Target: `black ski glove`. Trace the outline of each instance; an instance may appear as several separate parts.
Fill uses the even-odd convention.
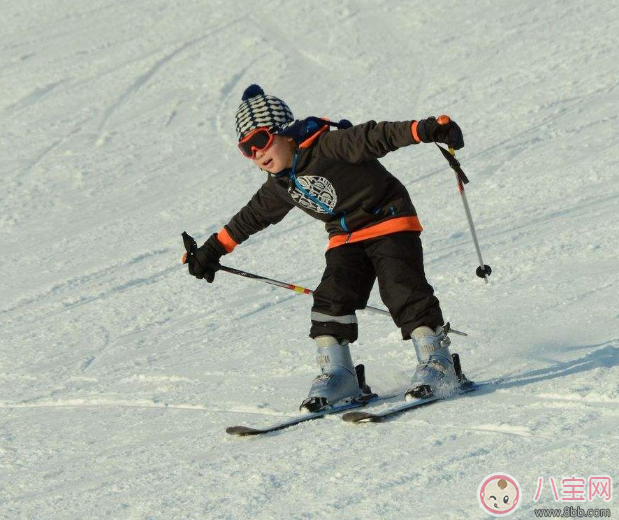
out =
[[[196,249],[194,255],[189,255],[187,259],[189,274],[199,279],[204,279],[209,283],[214,282],[215,273],[220,267],[219,259],[228,252],[217,239],[217,234],[213,234],[202,246]]]
[[[464,147],[463,135],[459,126],[447,116],[443,115],[438,118],[430,117],[426,119],[418,120],[416,130],[413,131],[413,137],[417,137],[414,134],[416,133],[419,141],[426,143],[436,142],[445,144],[451,148],[458,150]]]

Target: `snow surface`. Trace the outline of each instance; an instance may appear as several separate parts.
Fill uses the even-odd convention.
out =
[[[486,519],[476,500],[477,485],[490,473],[507,472],[520,480],[524,502],[512,518],[532,518],[537,478],[616,474],[619,451],[619,74],[619,5],[613,1],[586,2],[553,0],[262,2],[28,0],[2,3],[0,42],[0,294],[0,519]],[[407,185],[423,221],[427,273],[453,326],[471,335],[452,338],[468,376],[477,381],[499,381],[490,390],[425,408],[380,425],[352,426],[334,416],[259,438],[232,438],[223,431],[232,424],[262,425],[294,414],[316,373],[313,342],[307,337],[311,298],[220,272],[213,286],[195,281],[179,263],[183,229],[202,241],[228,221],[265,179],[235,148],[234,115],[244,88],[254,81],[287,101],[297,116],[322,115],[353,120],[405,120],[448,112],[464,129],[466,146],[458,155],[471,181],[467,191],[486,262],[495,269],[488,286],[474,275],[477,261],[452,173],[434,146],[420,145],[390,154],[383,163]],[[254,237],[224,260],[227,265],[315,288],[323,271],[326,236],[320,223],[295,210],[282,223]],[[367,365],[369,382],[381,393],[405,388],[415,363],[412,349],[387,317],[359,312],[361,337],[354,349],[355,360]],[[555,506],[547,483],[538,505]],[[382,306],[376,290],[369,303]]]

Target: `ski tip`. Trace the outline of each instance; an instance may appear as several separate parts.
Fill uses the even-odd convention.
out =
[[[231,426],[226,428],[226,433],[237,436],[244,436],[255,435],[261,433],[260,430],[244,426]]]
[[[366,412],[358,412],[349,412],[343,415],[342,418],[345,422],[353,423],[366,422],[377,422],[380,418],[373,414]]]

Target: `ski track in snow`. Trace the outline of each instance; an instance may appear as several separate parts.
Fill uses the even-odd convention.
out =
[[[226,2],[163,4],[112,0],[94,5],[41,0],[4,6],[0,53],[2,131],[0,145],[0,371],[0,519],[270,519],[485,519],[475,497],[479,483],[489,473],[506,472],[519,479],[524,501],[512,518],[530,518],[534,507],[557,507],[546,489],[538,505],[531,500],[539,477],[616,475],[619,419],[618,160],[619,83],[615,74],[619,51],[610,35],[619,32],[619,8],[612,2],[454,2],[328,2],[320,5],[267,2],[258,9]],[[380,424],[349,425],[335,415],[256,438],[234,438],[225,434],[226,425],[263,425],[294,414],[316,372],[312,342],[307,338],[311,298],[221,272],[213,285],[195,282],[180,264],[183,229],[203,242],[241,208],[265,179],[235,149],[234,116],[244,88],[252,82],[287,101],[297,117],[313,115],[352,120],[404,120],[448,113],[463,126],[466,147],[457,154],[471,182],[466,188],[485,260],[494,269],[488,287],[473,275],[477,261],[451,171],[433,146],[419,145],[387,155],[382,162],[408,186],[422,222],[427,274],[453,327],[469,332],[469,338],[452,337],[468,377],[494,383],[478,392],[407,413]],[[224,258],[224,264],[315,289],[322,275],[326,237],[321,224],[294,210],[282,223],[255,236]],[[365,363],[373,389],[386,394],[405,389],[414,367],[414,353],[388,318],[359,312],[360,337],[353,350],[355,361]],[[384,307],[376,288],[368,304]],[[586,506],[617,509],[599,500]]]
[[[215,29],[204,35],[184,43],[172,52],[157,60],[146,72],[142,74],[122,93],[120,97],[105,110],[98,130],[99,136],[96,142],[96,146],[101,146],[105,141],[105,129],[110,118],[127,102],[129,98],[137,94],[157,74],[161,69],[178,56],[195,46],[234,25],[239,20],[234,20]]]

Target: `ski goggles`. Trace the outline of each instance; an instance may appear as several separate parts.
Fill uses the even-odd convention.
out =
[[[247,134],[238,144],[239,149],[244,156],[253,160],[257,151],[266,151],[272,144],[275,136],[265,126],[254,130]]]

